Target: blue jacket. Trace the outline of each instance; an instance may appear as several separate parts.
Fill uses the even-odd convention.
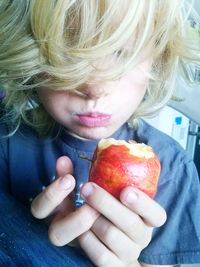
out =
[[[130,140],[132,139],[152,146],[161,161],[161,173],[158,188],[158,192],[155,198],[166,210],[168,217],[167,222],[161,227],[155,229],[153,233],[153,237],[148,247],[143,250],[140,256],[140,260],[149,264],[161,264],[200,263],[200,187],[199,178],[194,163],[178,143],[168,136],[141,120],[138,129],[134,130],[126,124],[121,127],[112,137],[119,139]],[[57,158],[63,155],[66,155],[71,158],[74,168],[74,174],[77,184],[76,191],[78,200],[79,194],[79,186],[87,180],[90,166],[90,162],[79,157],[82,155],[91,158],[98,141],[84,141],[69,135],[64,129],[57,135],[46,138],[40,138],[34,130],[26,126],[22,126],[11,138],[1,137],[0,142],[0,190],[8,193],[13,196],[18,200],[28,206],[33,198],[55,179],[55,166]],[[8,134],[6,127],[1,126],[0,131],[1,136]]]

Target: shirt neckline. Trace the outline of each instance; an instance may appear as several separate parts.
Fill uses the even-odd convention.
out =
[[[67,145],[71,147],[72,148],[82,151],[93,152],[97,145],[100,139],[94,140],[86,140],[80,139],[72,135],[64,129],[62,129],[60,135],[61,140]],[[109,138],[113,138],[119,140],[122,132],[128,127],[126,126],[128,125],[124,124],[118,130],[112,134]]]

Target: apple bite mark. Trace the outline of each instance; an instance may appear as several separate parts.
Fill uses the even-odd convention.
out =
[[[143,143],[137,143],[136,141],[132,140],[131,140],[127,142],[123,140],[116,140],[112,138],[107,138],[109,139],[101,139],[98,145],[98,148],[101,150],[105,149],[111,145],[124,146],[125,146],[129,149],[129,153],[134,156],[149,158],[153,157],[154,155],[154,154],[151,147],[146,145]]]
[[[160,174],[160,164],[159,160],[153,151],[151,147],[141,143],[137,143],[132,141],[128,142],[121,140],[117,140],[110,138],[108,139],[102,139],[99,143],[95,151],[92,161],[92,165],[90,170],[89,179],[90,181],[94,182],[106,190],[114,196],[118,198],[122,189],[127,186],[132,186],[136,187],[147,194],[152,198],[156,195],[158,179]]]

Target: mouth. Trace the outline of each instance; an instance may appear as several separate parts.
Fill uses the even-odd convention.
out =
[[[87,112],[89,113],[77,114],[76,115],[80,124],[84,126],[91,127],[100,127],[108,125],[110,123],[111,119],[112,116],[110,114],[106,114],[98,112]]]

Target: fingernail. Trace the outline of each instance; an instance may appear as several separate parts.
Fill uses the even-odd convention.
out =
[[[125,199],[126,202],[130,204],[134,203],[137,199],[138,198],[138,194],[137,196],[136,192],[132,191],[130,191],[127,195]]]
[[[82,193],[83,197],[87,197],[91,195],[92,194],[94,190],[94,186],[90,183],[86,183],[85,186],[84,184],[81,190],[81,195]]]
[[[68,178],[70,177],[65,176],[63,177],[62,177],[60,181],[60,185],[62,189],[67,190],[71,187],[72,183],[70,179]]]

